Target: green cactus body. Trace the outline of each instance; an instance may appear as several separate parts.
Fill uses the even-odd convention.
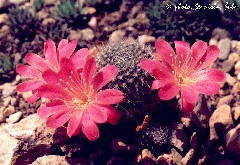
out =
[[[28,41],[32,41],[34,38],[39,27],[39,25],[37,19],[33,13],[26,8],[21,8],[15,7],[17,8],[11,8],[9,11],[9,23],[11,35],[16,36],[22,42]]]
[[[117,43],[110,44],[106,46],[96,55],[98,64],[99,67],[103,67],[109,64],[115,65],[119,70],[119,72],[115,79],[110,82],[105,88],[113,88],[121,90],[124,94],[124,101],[120,104],[117,107],[123,114],[119,124],[123,126],[119,132],[124,132],[124,129],[132,129],[135,131],[137,125],[141,124],[145,115],[149,115],[152,121],[156,121],[167,125],[170,124],[174,117],[172,116],[179,116],[175,113],[174,113],[169,105],[170,102],[165,102],[160,100],[157,94],[157,91],[151,91],[151,85],[154,78],[145,71],[141,69],[138,65],[142,58],[151,58],[151,51],[150,47],[147,47],[136,41],[128,40]]]
[[[84,25],[82,24],[87,24],[89,18],[88,13],[88,9],[86,6],[85,8],[82,0],[73,1],[75,0],[65,0],[65,1],[57,6],[57,18],[61,20],[62,22],[67,23],[74,27],[80,27]]]

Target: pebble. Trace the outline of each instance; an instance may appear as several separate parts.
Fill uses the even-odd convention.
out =
[[[2,93],[3,97],[7,97],[13,94],[15,90],[16,87],[14,85],[13,87],[11,83],[6,83],[2,85],[1,84],[0,89],[2,89]]]
[[[114,154],[115,153],[116,154],[120,152],[127,152],[128,150],[127,145],[126,147],[126,143],[125,145],[120,139],[113,139],[111,143],[111,146],[110,147]]]
[[[173,164],[173,158],[171,154],[164,154],[159,156],[158,155],[157,162],[159,164],[165,165],[163,164],[168,165]]]
[[[9,96],[5,98],[3,104],[4,107],[6,107],[10,104],[11,100],[11,98],[13,97]]]
[[[152,151],[150,151],[147,149],[143,149],[142,152],[141,156],[142,155],[141,157],[142,159],[149,158],[155,161],[156,161],[156,159],[151,152]]]
[[[222,70],[227,73],[231,70],[232,70],[232,69],[234,66],[235,62],[230,60],[225,60],[224,62],[223,60],[222,66]]]
[[[38,158],[31,164],[29,165],[48,165],[46,164],[53,165],[69,165],[69,164],[65,158],[65,156],[50,155],[46,155]]]
[[[70,32],[69,39],[72,40],[77,39],[79,42],[82,38],[82,35],[81,30],[76,30],[78,31],[72,30],[70,30]]]
[[[240,82],[239,81],[235,83],[232,89],[231,93],[235,95],[239,95],[238,94],[240,91]]]
[[[227,30],[220,28],[215,28],[212,33],[212,35],[217,37],[219,39],[224,39],[228,37],[229,36],[229,32]]]
[[[240,73],[238,73],[237,78],[237,80],[240,80]]]
[[[215,110],[210,118],[209,124],[210,130],[210,140],[216,140],[220,138],[219,136],[224,137],[228,130],[233,126],[233,122],[231,112],[231,107],[229,105],[225,104],[224,104],[220,106]]]
[[[44,18],[42,22],[42,25],[45,26],[49,24],[53,24],[57,21],[55,19],[51,18]]]
[[[92,28],[96,28],[97,24],[97,18],[96,17],[92,17],[88,23],[88,25]]]
[[[19,5],[27,2],[27,0],[8,0],[9,2],[10,3],[15,5]]]
[[[233,108],[234,114],[234,120],[238,122],[240,119],[240,107],[235,107]]]
[[[235,128],[232,129],[226,134],[225,139],[225,144],[226,150],[227,150],[239,156],[240,156],[240,137],[239,139],[240,135],[240,124],[238,124]]]
[[[226,73],[226,82],[227,82],[229,86],[233,86],[236,82],[236,79],[233,77],[228,73]]]
[[[232,45],[231,48],[232,51],[238,53],[240,53],[240,41],[232,40],[231,45]]]
[[[32,92],[30,90],[29,92],[25,92],[21,93],[23,98],[24,98],[25,101],[28,101],[26,100],[32,96]]]
[[[16,98],[12,97],[10,103],[13,107],[16,103],[17,101],[17,99]]]
[[[8,15],[5,13],[1,14],[0,15],[0,25],[4,24],[7,20],[8,19]]]
[[[92,41],[95,36],[94,31],[93,30],[89,28],[84,28],[86,29],[81,30],[82,36],[82,40],[88,41]]]
[[[110,36],[109,39],[109,43],[115,43],[120,41],[123,40],[126,34],[126,31],[122,30],[118,30],[114,31]]]
[[[10,115],[8,119],[6,119],[7,122],[12,124],[18,122],[21,117],[22,117],[23,113],[20,111],[19,111],[15,113]]]
[[[0,112],[4,117],[8,117],[9,116],[15,112],[15,107],[10,105],[9,106],[5,108],[3,107],[1,107]]]
[[[217,37],[212,37],[209,42],[209,45],[217,45],[218,41]]]
[[[188,143],[187,135],[184,131],[183,129],[183,125],[182,124],[178,124],[176,128],[174,130],[172,134],[171,142],[172,144],[173,145],[178,149],[181,151],[185,151],[186,148]]]
[[[138,41],[142,43],[146,43],[153,42],[157,39],[155,37],[147,35],[142,35],[138,37]]]
[[[232,95],[229,95],[225,96],[219,99],[219,101],[217,105],[217,108],[224,104],[225,104],[229,105],[233,98],[233,96]]]
[[[239,61],[235,64],[234,69],[235,67],[235,73],[237,76],[239,72],[240,74],[240,61]]]
[[[219,47],[220,51],[220,53],[218,57],[220,60],[225,60],[227,59],[231,49],[231,40],[228,38],[224,38],[226,39],[222,39],[219,41],[217,46]]]

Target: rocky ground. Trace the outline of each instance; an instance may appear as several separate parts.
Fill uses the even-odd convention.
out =
[[[219,94],[212,96],[201,96],[197,105],[192,113],[181,113],[179,109],[179,118],[171,124],[172,136],[167,140],[168,144],[156,149],[154,146],[146,147],[138,147],[139,140],[138,136],[127,139],[115,132],[122,124],[118,124],[115,128],[108,125],[102,125],[100,129],[102,137],[93,143],[82,137],[77,137],[69,138],[66,134],[66,128],[62,127],[55,130],[47,128],[45,124],[45,120],[39,118],[36,111],[39,106],[48,100],[42,99],[33,104],[29,104],[25,101],[32,93],[21,93],[16,90],[16,85],[25,80],[18,75],[8,82],[2,82],[0,86],[0,164],[7,165],[11,164],[18,165],[26,164],[39,165],[51,164],[55,165],[76,164],[94,164],[98,165],[107,164],[111,165],[124,164],[164,164],[190,165],[194,164],[203,165],[213,164],[220,165],[234,165],[240,164],[240,41],[232,39],[227,31],[216,27],[213,32],[210,40],[208,41],[210,45],[216,45],[220,48],[221,52],[218,58],[211,67],[222,69],[226,73],[227,77],[226,82],[222,83]],[[97,45],[108,42],[112,43],[127,38],[139,39],[142,42],[153,46],[156,38],[152,33],[149,22],[143,10],[144,3],[141,1],[135,5],[126,1],[120,6],[119,10],[107,13],[93,14],[98,13],[97,9],[89,8],[93,13],[84,28],[78,29],[68,27],[68,39],[78,38],[78,47],[85,47],[92,48]],[[41,52],[43,45],[43,41],[39,40],[42,34],[37,34],[32,41],[25,41],[20,49],[15,51],[11,50],[15,57],[32,50]],[[41,15],[42,25],[50,21],[55,21],[51,14],[57,1],[49,0],[46,9],[38,11],[37,15]],[[15,1],[0,1],[0,7],[4,11],[7,6],[17,3],[23,6],[31,6],[32,1],[28,2],[27,0]],[[9,34],[9,26],[5,23],[9,19],[7,14],[3,12],[0,16],[1,34]],[[18,47],[18,39],[16,39],[9,45]],[[18,62],[25,62],[22,55]],[[112,131],[114,135],[109,135]]]

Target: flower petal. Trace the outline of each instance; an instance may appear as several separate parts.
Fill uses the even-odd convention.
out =
[[[105,89],[107,90],[103,90],[98,93],[96,97],[97,99],[97,103],[102,104],[117,104],[123,100],[124,96],[123,97],[123,92],[119,91],[121,90],[113,89]]]
[[[183,99],[182,100],[182,111],[185,112],[189,112],[193,111],[194,107],[195,104],[194,104],[187,102]]]
[[[194,67],[199,60],[200,59],[202,58],[206,51],[208,47],[207,43],[203,41],[199,40],[193,44],[191,48],[192,54],[191,54],[193,58],[193,60],[192,65],[193,63]]]
[[[53,102],[47,103],[38,108],[37,112],[39,116],[39,117],[44,118],[48,117],[55,114],[58,114],[64,111],[66,112],[69,111],[69,110],[66,105],[61,102],[57,101],[55,101]]]
[[[43,58],[36,54],[32,53],[28,53],[25,57],[25,58],[28,63],[28,64],[32,65],[35,69],[41,71],[41,72],[47,69],[48,68],[50,67],[47,65],[47,63]]]
[[[82,123],[82,113],[80,113],[76,116],[74,116],[69,120],[67,130],[67,135],[70,137],[79,135],[81,131]]]
[[[97,68],[96,67],[96,62],[94,58],[93,57],[89,57],[91,58],[88,58],[83,68],[82,76],[83,80],[83,81],[85,84],[86,89],[89,90],[90,85],[94,74]]]
[[[171,82],[175,81],[174,80],[173,74],[172,73],[165,70],[154,69],[152,72],[152,75],[157,79],[160,81],[162,81],[163,85],[165,82],[165,84]]]
[[[70,58],[70,57],[73,53],[77,45],[77,41],[76,39],[71,41],[70,43],[69,41],[69,44],[67,39],[63,39],[59,42],[58,49],[59,56],[59,60],[60,62],[61,58],[66,57],[66,58]]]
[[[46,84],[45,83],[44,81],[40,80],[29,80],[24,82],[23,82],[19,84],[16,88],[18,91],[22,92],[26,92],[31,91],[35,89],[36,89],[42,85]]]
[[[44,44],[44,53],[48,63],[51,68],[55,70],[58,69],[59,69],[59,65],[57,55],[55,43],[52,40],[48,39]]]
[[[210,95],[218,93],[220,89],[220,85],[218,83],[211,81],[205,80],[204,80],[197,82],[194,86],[194,87],[198,92],[203,94]]]
[[[118,121],[121,117],[120,111],[119,113],[114,107],[108,105],[104,105],[105,109],[106,107],[107,113],[107,122],[113,125],[117,124]]]
[[[82,130],[85,135],[90,141],[94,141],[98,138],[100,133],[99,132],[98,126],[93,121],[86,117],[83,118],[82,126]]]
[[[201,80],[205,80],[218,82],[222,82],[226,81],[226,76],[225,72],[221,71],[221,70],[213,68],[208,68],[210,69],[199,71],[195,76],[194,74],[194,78]]]
[[[90,104],[87,109],[87,112],[89,116],[91,119],[92,120],[97,123],[105,123],[107,120],[107,112],[105,108],[97,104]]]
[[[176,52],[178,60],[179,62],[180,60],[183,64],[184,61],[187,57],[190,52],[190,47],[189,43],[188,43],[184,41],[174,41]]]
[[[49,84],[55,84],[56,85],[59,80],[58,75],[58,74],[52,70],[48,69],[42,73],[42,76],[45,81]]]
[[[182,87],[181,89],[181,93],[182,99],[187,100],[188,104],[189,103],[195,104],[198,100],[198,93],[196,92],[197,91],[189,87]]]
[[[53,99],[51,100],[59,99],[67,101],[67,100],[71,100],[72,98],[68,93],[68,92],[61,88],[57,86],[53,85],[43,85],[38,88],[39,95],[48,99]]]
[[[210,65],[212,63],[216,60],[220,52],[219,48],[216,46],[213,45],[208,47],[206,52],[205,54],[199,61],[200,68],[198,69],[203,69]],[[201,62],[201,66],[200,64]]]
[[[153,73],[151,72],[155,69],[163,70],[166,70],[170,72],[172,71],[166,66],[166,65],[161,62],[158,61],[145,58],[141,59],[141,60],[139,64],[140,67],[145,70],[151,73]]]
[[[83,68],[84,64],[85,66],[86,58],[89,54],[90,53],[88,49],[87,48],[83,48],[74,53],[71,57],[71,59],[76,68],[79,69]]]
[[[168,79],[162,79],[160,80],[154,80],[151,87],[152,90],[158,89],[166,85],[167,84],[171,82],[168,82]]]
[[[161,39],[157,39],[159,40],[156,40],[155,45],[157,52],[158,53],[160,54],[164,61],[165,61],[171,66],[174,56],[176,56],[174,51],[172,47],[171,47],[169,43]]]
[[[165,100],[169,100],[175,97],[180,90],[179,86],[178,86],[174,83],[170,83],[166,85],[159,90],[158,94],[160,98],[160,99]]]
[[[40,100],[40,95],[39,97],[38,93],[34,93],[36,94],[32,94],[32,96],[30,96],[27,100],[28,103],[30,104],[36,102],[39,98]]]
[[[34,69],[34,67],[26,65],[20,64],[16,67],[16,71],[19,75],[27,77],[33,77],[37,78],[40,72],[38,70]]]
[[[57,128],[64,125],[70,118],[71,116],[71,112],[69,111],[60,111],[62,112],[53,115],[49,117],[46,123],[47,126],[51,128]]]
[[[113,65],[110,65],[106,66],[100,69],[98,73],[94,76],[92,83],[94,90],[97,91],[100,89],[109,82],[115,78],[118,73],[118,69]]]

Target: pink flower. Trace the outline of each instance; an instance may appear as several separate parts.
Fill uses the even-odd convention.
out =
[[[67,133],[69,137],[77,135],[82,131],[89,140],[94,141],[99,137],[99,130],[96,123],[103,123],[107,122],[111,124],[116,124],[120,117],[120,113],[113,107],[109,104],[117,104],[123,100],[123,94],[121,91],[114,89],[99,90],[114,78],[118,74],[118,70],[113,64],[100,69],[98,73],[95,74],[96,70],[96,62],[94,58],[89,56],[86,61],[81,73],[79,74],[75,66],[71,60],[65,57],[60,60],[60,71],[57,73],[49,69],[43,72],[42,77],[48,83],[38,88],[39,95],[48,99],[52,100],[52,101],[42,106],[37,110],[40,117],[48,117],[46,125],[52,128],[56,128],[61,126],[68,122]]]
[[[52,40],[48,39],[44,44],[44,50],[45,58],[41,58],[39,55],[32,53],[27,54],[25,58],[29,65],[24,65],[22,64],[18,65],[16,69],[17,73],[28,78],[30,78],[31,79],[27,81],[22,83],[17,86],[17,90],[21,92],[25,92],[32,91],[33,94],[28,100],[29,103],[32,103],[36,101],[40,98],[37,93],[36,89],[42,85],[46,83],[45,82],[42,77],[42,74],[45,70],[50,69],[56,72],[60,71],[60,67],[59,63],[60,61],[63,57],[70,58],[71,58],[74,64],[77,68],[77,69],[81,69],[84,65],[86,56],[89,54],[89,50],[86,48],[81,49],[74,53],[75,47],[76,49],[77,42],[78,41],[74,40],[68,43],[68,40],[65,39],[61,40],[59,44],[57,50],[55,44]]]
[[[181,95],[182,103],[182,107],[183,111],[191,111],[198,99],[198,93],[209,95],[215,94],[219,92],[220,88],[219,84],[216,82],[221,82],[225,81],[226,77],[224,72],[217,69],[211,68],[207,68],[211,63],[215,61],[219,53],[219,49],[215,46],[208,46],[206,42],[198,41],[191,46],[191,49],[189,44],[183,41],[175,41],[176,54],[170,45],[165,41],[160,39],[155,42],[155,46],[157,51],[156,55],[156,60],[142,59],[140,62],[140,67],[149,72],[157,79],[153,81],[152,89],[160,89],[158,93],[159,97],[163,100],[169,100],[175,97],[180,91]],[[157,60],[158,59],[162,59],[162,61]]]

